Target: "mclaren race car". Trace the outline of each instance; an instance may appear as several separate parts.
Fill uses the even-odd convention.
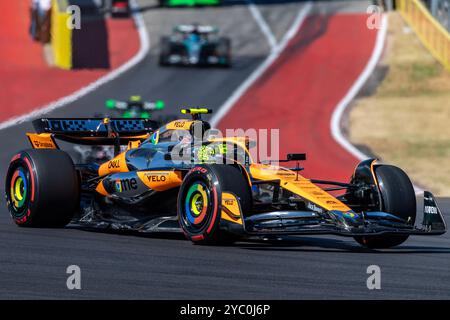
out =
[[[193,24],[191,25],[179,25],[174,28],[173,34],[169,37],[162,37],[160,43],[161,46],[160,51],[159,64],[163,66],[172,65],[185,65],[212,66],[231,67],[231,40],[226,37],[219,37],[217,28],[210,26]]]
[[[182,232],[196,244],[217,244],[230,243],[241,238],[298,235],[328,234],[352,237],[362,245],[372,248],[386,248],[401,244],[411,235],[439,235],[446,232],[446,224],[431,192],[425,192],[423,222],[416,227],[416,201],[414,189],[407,175],[397,167],[378,163],[374,158],[362,161],[355,169],[349,182],[339,182],[310,179],[302,176],[299,162],[306,159],[305,153],[289,154],[286,159],[278,161],[282,164],[295,163],[293,167],[277,166],[272,163],[257,162],[251,155],[256,142],[244,136],[220,138],[217,131],[211,129],[209,123],[201,119],[201,114],[211,113],[208,108],[183,109],[184,114],[191,114],[192,118],[173,121],[159,128],[149,119],[40,119],[33,122],[36,133],[27,133],[32,149],[20,151],[12,158],[6,177],[6,196],[8,208],[15,223],[23,227],[63,227],[70,223],[89,227],[144,232]],[[68,154],[58,148],[57,139],[79,144],[102,144],[115,146],[115,157],[101,164],[87,163],[74,165]],[[120,145],[127,145],[127,151],[120,152]],[[331,195],[338,190],[343,190],[341,195]]]

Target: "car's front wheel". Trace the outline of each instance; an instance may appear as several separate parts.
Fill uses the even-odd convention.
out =
[[[169,65],[169,63],[168,59],[171,53],[171,43],[169,37],[162,37],[160,43],[159,66],[165,66]]]
[[[214,165],[199,165],[192,168],[185,178],[179,192],[178,201],[178,217],[179,223],[186,237],[195,243],[200,244],[227,244],[232,242],[237,239],[234,235],[220,228],[222,195],[225,192],[229,192],[235,195],[241,209],[245,213],[251,208],[251,194],[247,182],[241,173],[236,167],[229,165]]]
[[[218,42],[216,50],[220,60],[223,67],[227,68],[231,67],[232,62],[231,55],[231,40],[227,38],[220,38]]]
[[[397,167],[390,165],[380,165],[375,167],[375,173],[378,183],[381,201],[381,210],[399,217],[413,225],[416,218],[416,201],[414,188],[410,180],[404,171]],[[390,248],[401,244],[408,239],[408,235],[398,235],[386,234],[384,235],[355,237],[355,240],[362,245],[372,249]]]

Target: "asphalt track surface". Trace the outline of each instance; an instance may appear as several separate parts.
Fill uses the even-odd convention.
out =
[[[362,248],[351,239],[331,237],[290,237],[274,242],[258,241],[242,242],[230,247],[212,247],[196,246],[180,237],[154,237],[92,232],[76,229],[28,229],[15,227],[5,209],[0,209],[0,298],[9,299],[37,298],[164,299],[321,299],[329,298],[340,299],[450,298],[450,236],[430,237],[412,237],[403,245],[395,249],[375,251]],[[232,5],[221,8],[187,9],[156,9],[150,1],[141,1],[153,48],[150,55],[140,64],[116,80],[103,86],[97,91],[54,113],[49,116],[86,116],[101,110],[106,98],[123,98],[137,93],[148,99],[165,99],[168,106],[167,113],[172,113],[181,105],[205,105],[217,108],[264,58],[269,52],[267,41],[250,15],[246,5]],[[156,65],[155,56],[159,35],[168,33],[173,24],[194,21],[217,24],[234,39],[235,67],[229,70],[174,68],[161,69]],[[291,24],[284,19],[294,19],[295,13],[305,3],[292,1],[280,4],[258,5],[278,39]],[[0,165],[2,181],[9,158],[18,150],[28,147],[23,132],[31,129],[28,123],[1,131]],[[82,290],[66,290],[66,268],[70,265],[79,265],[82,273]],[[374,264],[380,266],[382,274],[381,290],[368,290],[366,286],[366,268]],[[314,10],[330,13],[353,10],[354,6],[316,3]],[[442,211],[450,214],[450,199],[438,199]],[[283,16],[282,22],[276,17]]]

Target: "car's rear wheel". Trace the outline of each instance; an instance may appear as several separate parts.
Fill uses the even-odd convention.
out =
[[[232,234],[220,229],[222,192],[230,192],[234,194],[238,200],[240,207],[243,212],[247,212],[251,206],[251,195],[246,180],[238,169],[230,165],[198,165],[189,172],[183,181],[178,198],[178,217],[180,225],[186,237],[195,243],[200,244],[228,244],[236,240],[236,237]]]
[[[223,67],[227,68],[231,67],[231,43],[230,39],[226,38],[220,38],[217,45],[216,51],[219,58]]]
[[[69,223],[78,205],[79,197],[79,180],[71,158],[67,153],[59,150],[26,150],[15,156],[10,163],[6,178],[6,193],[7,205],[13,219],[18,226],[31,227],[63,227]]]
[[[397,167],[389,165],[380,165],[375,167],[375,173],[379,186],[381,199],[381,210],[385,212],[390,213],[399,217],[412,224],[415,224],[416,214],[416,201],[414,188],[410,180],[404,171]],[[383,235],[355,237],[355,240],[362,245],[373,249],[394,247],[403,243],[408,239],[408,235],[398,235],[387,234]]]
[[[169,37],[162,37],[160,43],[160,47],[159,64],[162,66],[166,66],[169,64],[168,59],[171,53],[171,45]]]

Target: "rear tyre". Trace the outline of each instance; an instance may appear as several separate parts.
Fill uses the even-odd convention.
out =
[[[244,177],[238,169],[230,165],[198,165],[189,172],[183,181],[178,198],[178,217],[179,223],[186,237],[196,244],[230,244],[238,238],[232,234],[220,229],[222,192],[231,192],[237,196],[241,209],[244,213],[249,211],[251,207],[251,194],[247,182]]]
[[[374,168],[379,185],[381,198],[381,210],[385,212],[393,214],[413,224],[415,223],[416,215],[416,201],[414,188],[410,180],[404,171],[397,167],[389,165],[381,165]],[[372,236],[354,237],[357,242],[366,247],[375,249],[388,248],[400,245],[408,239],[409,235],[391,235],[387,234],[385,235]]]
[[[231,66],[231,40],[227,38],[220,38],[217,45],[216,51],[219,58],[222,61],[221,66],[225,67],[226,68],[230,68]]]
[[[6,191],[7,206],[14,221],[17,225],[25,227],[63,227],[69,223],[78,205],[79,199],[79,180],[71,158],[67,153],[59,150],[25,150],[13,158],[9,166],[6,178]]]
[[[160,50],[159,61],[159,65],[164,66],[170,65],[169,64],[168,58],[170,55],[171,51],[171,47],[170,38],[168,37],[162,37],[160,43]]]

